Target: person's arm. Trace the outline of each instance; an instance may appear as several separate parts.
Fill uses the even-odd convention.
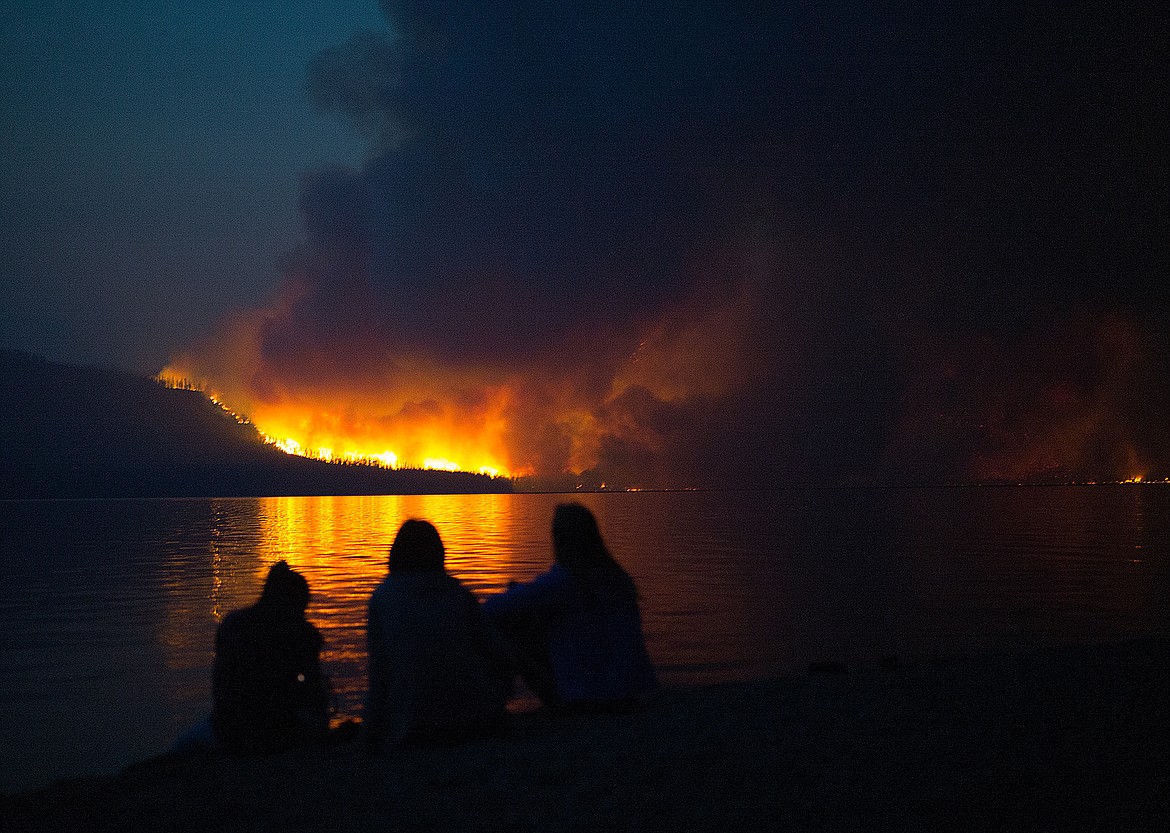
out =
[[[217,629],[215,640],[215,655],[213,665],[212,693],[213,697],[213,713],[218,713],[222,717],[238,709],[240,682],[235,640],[231,635],[233,627],[231,619],[225,619]]]
[[[212,706],[211,723],[213,735],[217,742],[231,747],[244,742],[250,730],[249,719],[248,698],[252,696],[251,677],[252,665],[244,653],[238,618],[232,613],[218,625],[215,640],[215,654],[212,676]]]
[[[483,611],[488,617],[503,616],[520,613],[550,612],[563,605],[569,600],[572,590],[570,577],[566,571],[560,568],[554,568],[530,582],[514,584],[502,593],[488,597],[483,604]]]
[[[320,663],[320,652],[324,642],[318,630],[310,623],[306,623],[304,681],[299,681],[302,687],[302,723],[312,737],[322,738],[328,733],[330,696],[327,679],[322,671]]]
[[[387,659],[382,633],[380,617],[371,598],[367,619],[367,645],[368,689],[363,711],[363,726],[366,752],[376,754],[380,748],[384,731],[384,709],[387,680]]]
[[[519,670],[519,662],[515,652],[488,619],[483,610],[482,604],[468,591],[468,613],[472,638],[479,652],[487,658],[495,672],[501,679],[510,683]]]

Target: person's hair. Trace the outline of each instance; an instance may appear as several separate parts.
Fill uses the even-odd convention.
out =
[[[554,512],[552,529],[555,563],[564,567],[572,574],[585,594],[591,598],[602,591],[623,596],[636,597],[636,589],[632,580],[623,568],[616,562],[605,543],[594,515],[585,507],[577,503],[558,504]]]
[[[436,528],[427,521],[413,519],[405,521],[399,530],[389,551],[388,564],[390,572],[413,571],[444,571],[444,563],[445,553],[443,544]]]
[[[261,594],[256,607],[273,620],[302,618],[309,602],[310,594],[307,581],[301,574],[290,568],[287,562],[283,560],[274,564],[269,570]]]

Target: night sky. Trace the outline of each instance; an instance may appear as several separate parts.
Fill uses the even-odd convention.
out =
[[[340,453],[391,450],[406,463],[437,455],[461,466],[636,486],[1118,479],[1170,476],[1170,277],[1167,154],[1167,14],[1152,4],[1022,10],[1015,4],[867,4],[479,2],[199,3],[183,0],[156,10],[41,3],[5,9],[0,224],[0,344],[58,359],[181,376],[205,384],[271,434]]]

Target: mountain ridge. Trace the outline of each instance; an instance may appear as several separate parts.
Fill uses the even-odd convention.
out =
[[[0,350],[0,459],[7,475],[0,481],[0,499],[204,497],[311,495],[482,493],[512,492],[511,480],[472,473],[390,468],[348,463],[334,463],[289,455],[266,443],[251,423],[241,422],[198,391],[166,387],[152,379],[115,369],[62,364],[17,351]]]

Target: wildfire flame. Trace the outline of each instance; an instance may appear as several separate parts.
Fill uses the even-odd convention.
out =
[[[252,402],[247,417],[234,409],[220,391],[208,387],[205,381],[194,382],[175,366],[169,366],[158,375],[158,380],[169,387],[202,390],[210,400],[239,422],[252,424],[265,442],[287,454],[328,461],[345,461],[392,468],[415,468],[483,473],[493,477],[515,477],[529,472],[523,468],[510,465],[490,431],[490,425],[476,425],[471,419],[462,423],[453,418],[441,419],[442,411],[436,407],[424,409],[391,448],[387,435],[379,431],[379,420],[357,420],[351,411],[283,403],[273,406]]]
[[[756,328],[759,300],[743,284],[724,287],[722,296],[669,309],[631,333],[590,333],[575,342],[506,366],[430,355],[417,345],[394,345],[392,332],[381,330],[360,346],[322,344],[322,335],[295,330],[295,292],[280,297],[272,307],[242,313],[224,322],[209,340],[176,357],[157,377],[162,384],[201,390],[240,420],[250,422],[267,442],[286,453],[325,460],[362,462],[393,468],[419,468],[487,474],[491,476],[558,478],[596,471],[592,484],[621,477],[620,487],[689,485],[668,482],[669,472],[662,463],[675,451],[672,425],[750,383],[761,365],[748,340]],[[294,341],[301,353],[275,355],[266,342],[276,333]]]

